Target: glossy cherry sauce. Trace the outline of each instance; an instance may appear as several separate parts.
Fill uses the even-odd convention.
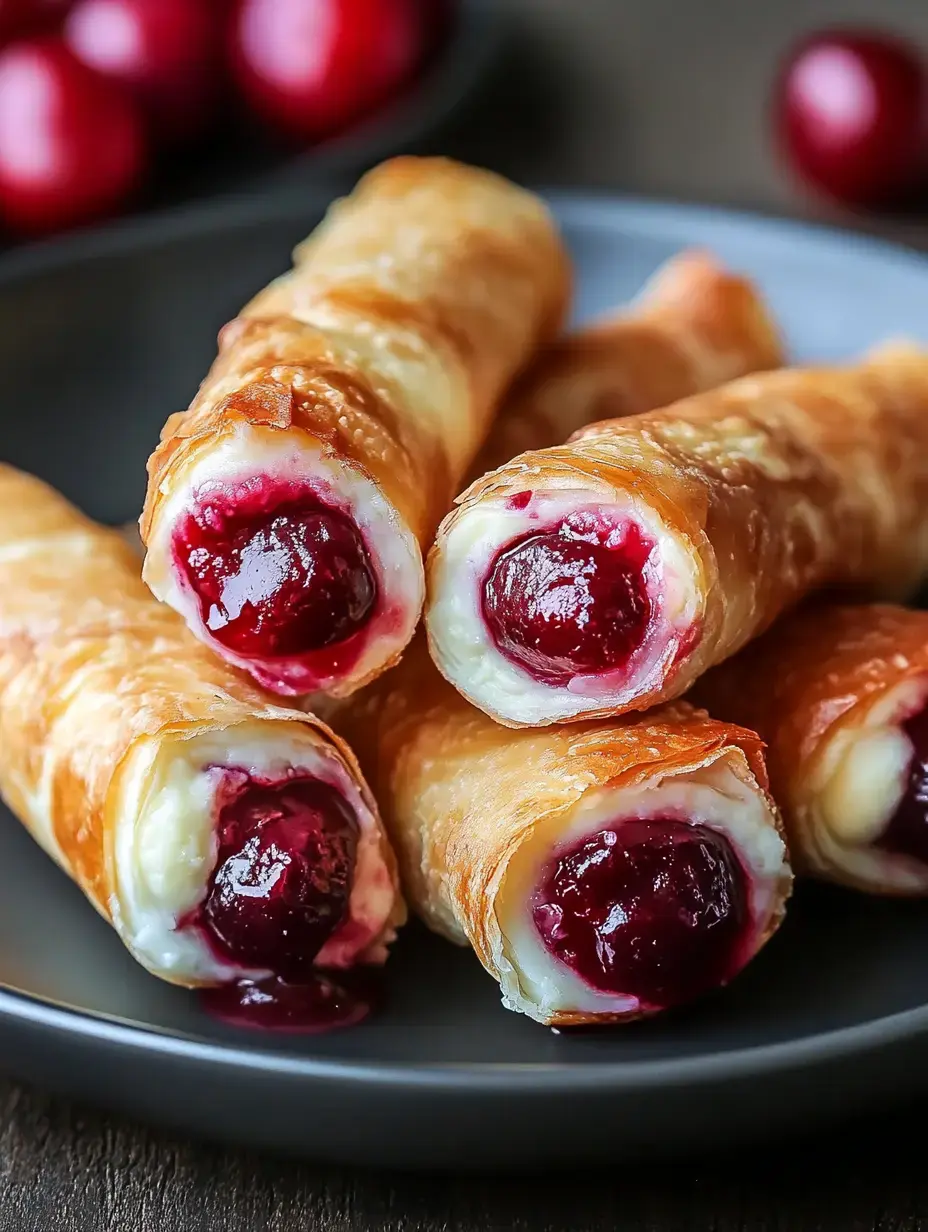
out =
[[[255,981],[241,981],[201,991],[201,1001],[208,1013],[229,1025],[242,1028],[299,1034],[315,1034],[352,1026],[366,1018],[373,1007],[366,990],[357,990],[354,979],[315,973],[301,984],[290,984],[276,977]]]
[[[598,992],[638,997],[642,1008],[654,1010],[676,1006],[728,981],[741,966],[750,914],[747,876],[726,837],[707,827],[669,818],[630,820],[590,835],[554,859],[533,899],[534,924],[549,951]]]
[[[483,611],[489,632],[501,653],[540,681],[555,686],[566,686],[574,676],[607,673],[623,668],[641,644],[651,619],[651,606],[643,571],[652,546],[633,525],[619,543],[613,543],[610,533],[591,525],[588,519],[572,519],[552,531],[527,535],[502,551],[494,561],[484,584]]]
[[[347,918],[358,836],[357,818],[338,790],[310,777],[295,776],[275,782],[261,782],[241,771],[226,771],[217,818],[218,854],[204,900],[181,925],[202,929],[216,955],[237,965],[271,970],[273,975],[260,980],[240,980],[202,993],[203,1003],[211,1014],[231,1024],[281,1031],[315,1032],[350,1025],[367,1015],[370,1002],[342,980],[316,972],[312,965],[321,948]]]
[[[906,788],[902,798],[885,831],[876,843],[877,847],[896,854],[907,855],[928,864],[928,706],[902,725],[913,746],[913,756],[909,766]]]
[[[340,644],[361,630],[371,618],[377,603],[377,580],[364,538],[351,518],[295,486],[261,478],[231,490],[224,488],[201,496],[175,532],[174,551],[176,563],[199,602],[201,619],[213,638],[228,649],[247,658],[276,659],[298,657]]]
[[[358,837],[358,821],[339,791],[310,777],[294,777],[270,784],[230,770],[217,820],[218,854],[204,899],[189,922],[204,928],[217,955],[242,966],[268,969],[285,980],[296,981],[311,971],[315,957],[347,916]]]

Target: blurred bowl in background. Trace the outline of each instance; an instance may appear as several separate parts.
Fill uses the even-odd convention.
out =
[[[418,150],[445,129],[476,93],[503,46],[506,21],[497,0],[420,0],[425,56],[406,82],[386,86],[384,102],[370,89],[369,110],[350,123],[331,115],[331,136],[286,136],[287,126],[260,112],[262,82],[241,77],[224,102],[208,136],[186,142],[146,141],[142,171],[148,171],[141,193],[131,194],[132,178],[127,173],[108,195],[93,191],[100,181],[94,173],[86,187],[87,207],[79,210],[72,183],[86,162],[87,149],[75,147],[72,117],[76,103],[58,83],[37,72],[24,84],[13,72],[19,59],[54,54],[73,75],[83,73],[98,91],[130,90],[135,83],[114,79],[89,53],[112,54],[112,30],[100,28],[97,48],[88,40],[86,57],[80,21],[91,5],[78,6],[64,27],[70,50],[59,40],[15,42],[2,53],[13,86],[29,86],[6,99],[2,168],[10,171],[3,185],[2,213],[10,229],[0,231],[0,247],[28,237],[101,219],[123,212],[135,215],[217,196],[248,193],[286,183],[337,187],[388,155]],[[360,28],[343,27],[342,80],[334,79],[332,101],[346,88],[363,103],[369,66],[380,52],[378,38],[384,41],[383,55],[389,55],[390,28],[369,25]],[[325,8],[273,9],[274,0],[265,0],[258,14],[285,15],[280,29],[268,33],[268,49],[279,55],[289,29],[324,30],[313,25]],[[105,114],[84,124],[83,143],[105,160],[110,153]],[[35,183],[34,159],[28,151],[37,145],[58,151],[58,163]],[[285,73],[302,63],[319,72],[312,42],[294,45],[298,55],[282,57]],[[35,101],[37,79],[50,99]],[[181,113],[180,125],[190,127],[195,117]],[[367,0],[366,15],[376,14],[375,0]],[[82,64],[67,60],[72,50],[82,57]],[[357,45],[369,44],[357,63]],[[136,8],[151,15],[151,9],[140,3]]]
[[[488,75],[504,43],[507,22],[501,0],[458,0],[448,8],[448,26],[431,57],[406,87],[386,105],[345,130],[301,152],[282,155],[282,150],[257,152],[254,174],[264,182],[291,183],[339,173],[350,176],[392,154],[411,151],[450,123],[473,96]]]

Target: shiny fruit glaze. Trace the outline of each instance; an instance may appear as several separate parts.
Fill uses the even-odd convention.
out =
[[[928,707],[903,724],[903,729],[913,745],[913,756],[909,766],[906,788],[901,800],[876,846],[891,853],[909,856],[928,864]]]
[[[217,955],[240,966],[268,970],[285,982],[302,982],[311,976],[314,958],[347,917],[359,834],[356,816],[338,790],[309,777],[294,777],[272,783],[258,782],[247,775],[230,771],[217,818],[218,855],[203,902],[182,926],[197,926],[207,934]]]
[[[365,991],[356,990],[356,979],[340,974],[335,979],[317,972],[304,983],[290,984],[276,977],[255,981],[242,981],[200,991],[201,1003],[210,1015],[230,1026],[255,1030],[296,1034],[316,1034],[355,1025],[368,1016],[373,1006]]]
[[[726,837],[707,827],[673,819],[629,820],[585,838],[553,860],[531,904],[535,926],[549,952],[593,988],[605,994],[637,997],[643,1009],[656,1010],[679,1005],[727,982],[742,964],[750,915],[747,876]]]
[[[175,561],[198,600],[203,625],[218,643],[243,657],[269,659],[301,656],[338,644],[364,628],[376,606],[377,586],[367,548],[358,528],[347,515],[328,507],[314,497],[263,480],[233,493],[219,492],[199,501],[196,507],[178,526],[174,540]]]
[[[565,687],[574,676],[607,673],[623,668],[644,639],[652,612],[643,571],[651,549],[633,525],[620,545],[609,546],[608,537],[578,530],[566,524],[552,532],[529,535],[499,553],[484,583],[483,612],[488,629],[499,651],[542,683]]]

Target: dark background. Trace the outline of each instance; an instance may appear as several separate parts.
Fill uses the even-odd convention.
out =
[[[668,1232],[707,1228],[749,1232],[801,1229],[901,1232],[928,1224],[923,1108],[916,1107],[873,1115],[813,1139],[775,1142],[739,1155],[706,1159],[695,1150],[687,1160],[615,1164],[592,1173],[512,1178],[387,1176],[279,1160],[187,1142],[10,1083],[0,1083],[0,1229],[92,1229],[260,1232],[264,1230],[422,1230],[514,1228],[558,1232],[621,1228]],[[531,183],[605,187],[688,200],[705,200],[842,221],[928,247],[928,217],[850,219],[799,194],[773,156],[767,134],[766,101],[778,58],[799,31],[839,21],[875,22],[928,42],[928,3],[915,0],[499,0],[514,20],[513,39],[481,98],[425,147],[484,162]],[[551,1135],[569,1135],[571,1126],[551,1123]]]

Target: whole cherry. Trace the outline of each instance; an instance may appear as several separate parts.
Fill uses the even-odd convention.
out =
[[[314,140],[336,132],[394,94],[419,63],[424,49],[426,33],[418,0],[239,0],[231,22],[230,55],[232,72],[247,101],[267,122],[297,138]]]
[[[13,44],[0,53],[0,216],[15,229],[33,232],[51,231],[94,220],[115,212],[135,190],[145,171],[147,155],[144,127],[133,103],[118,88],[76,60],[59,38],[45,38]]]
[[[204,133],[216,111],[220,79],[221,17],[214,0],[79,0],[66,19],[64,31],[66,41],[78,60],[124,87],[140,102],[158,140],[170,142],[194,139]]]
[[[890,205],[905,199],[923,182],[928,164],[928,71],[920,55],[902,40],[877,31],[856,29],[824,31],[804,40],[787,57],[776,90],[776,122],[780,141],[795,168],[809,183],[842,202],[861,206]]]

